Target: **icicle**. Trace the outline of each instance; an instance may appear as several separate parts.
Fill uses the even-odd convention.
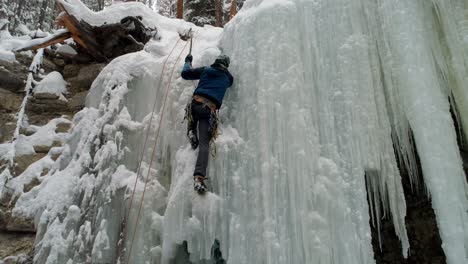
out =
[[[379,10],[385,34],[378,41],[381,51],[381,56],[392,54],[390,58],[385,63],[385,76],[393,85],[386,86],[388,93],[394,96],[393,100],[400,105],[392,109],[396,112],[401,111],[400,116],[405,118],[400,125],[408,120],[409,127],[399,127],[398,132],[409,134],[409,128],[413,132],[416,146],[420,158],[425,183],[430,194],[443,244],[442,244],[448,263],[466,263],[468,259],[468,201],[467,184],[457,143],[455,127],[450,113],[449,96],[446,87],[459,89],[463,86],[454,87],[452,82],[447,84],[446,74],[442,70],[452,68],[456,75],[458,70],[451,67],[445,68],[440,41],[433,29],[432,25],[434,17],[432,2],[393,0],[391,1],[381,1]],[[459,15],[449,13],[445,11],[443,20],[451,24],[453,19],[457,19]],[[458,2],[437,2],[438,10],[442,7],[446,8]],[[467,100],[466,87],[463,94],[457,94],[456,102]],[[452,38],[450,46],[459,47],[458,38]],[[411,145],[403,145],[403,152],[414,147]],[[464,106],[456,104],[459,108]],[[452,90],[454,94],[458,91]]]

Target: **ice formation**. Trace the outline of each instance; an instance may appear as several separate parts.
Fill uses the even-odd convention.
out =
[[[408,254],[409,244],[404,223],[406,208],[396,156],[414,175],[416,150],[421,160],[424,181],[431,196],[448,264],[460,264],[468,262],[468,189],[457,144],[455,126],[450,114],[451,106],[463,127],[467,131],[468,91],[466,87],[467,35],[464,1],[348,0],[248,0],[241,11],[223,30],[211,27],[199,28],[181,21],[167,19],[144,11],[145,19],[158,26],[163,39],[148,43],[143,51],[117,58],[105,68],[94,83],[87,100],[87,107],[75,116],[73,130],[62,154],[40,186],[20,196],[13,213],[35,218],[38,230],[35,263],[189,263],[206,263],[215,259],[214,251],[219,250],[227,263],[374,263],[369,221],[377,225],[383,216],[391,217],[402,245],[403,255]],[[197,196],[192,189],[191,178],[196,153],[188,147],[183,123],[184,106],[189,100],[195,83],[184,81],[179,77],[183,57],[188,53],[187,43],[179,39],[177,32],[191,26],[194,30],[194,66],[208,65],[221,51],[231,56],[235,84],[228,93],[221,114],[221,135],[216,143],[217,157],[211,159],[209,171],[211,192],[205,196]],[[80,6],[76,13],[95,21],[98,16]],[[117,19],[125,5],[117,5],[105,15]],[[137,217],[143,192],[142,214]],[[367,200],[366,187],[370,194],[370,209]],[[156,138],[159,123],[162,129]]]

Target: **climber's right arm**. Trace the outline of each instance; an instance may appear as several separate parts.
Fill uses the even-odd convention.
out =
[[[200,79],[201,75],[205,68],[205,67],[196,68],[194,69],[191,64],[192,62],[192,56],[190,55],[188,55],[185,60],[185,62],[181,75],[183,79],[188,80],[195,80]]]

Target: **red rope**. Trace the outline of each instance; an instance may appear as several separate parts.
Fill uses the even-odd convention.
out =
[[[151,170],[152,163],[155,157],[158,140],[160,133],[160,131],[164,117],[168,94],[170,90],[173,76],[175,68],[182,54],[185,50],[187,46],[188,42],[187,42],[182,50],[179,54],[177,58],[171,73],[167,87],[163,103],[163,106],[160,119],[158,128],[156,134],[155,141],[150,161],[147,175],[145,179],[145,183],[144,188],[141,199],[137,217],[137,221],[136,221],[130,246],[128,253],[128,257],[126,263],[128,264],[130,260],[134,241],[135,240],[136,232],[139,222],[141,214],[143,203],[150,174]],[[135,190],[134,188],[133,195],[134,194]],[[134,187],[136,187],[136,183]],[[129,212],[130,215],[130,209]],[[132,199],[133,201],[133,196]]]
[[[130,204],[126,219],[128,219],[130,215],[134,197],[139,175],[142,163],[146,150],[145,145],[146,147],[149,136],[149,133],[152,123],[154,115],[156,105],[157,101],[157,97],[155,97],[155,98],[151,114],[149,123],[146,130],[146,134],[143,146],[144,146],[139,160],[139,164],[137,168],[136,174],[137,176],[134,183]],[[162,70],[160,76],[159,81],[157,87],[158,91],[160,87],[162,82],[164,71],[165,71],[167,62],[169,58],[172,54],[180,40],[180,38],[179,38],[173,47],[171,51],[164,61]]]
[[[136,173],[136,176],[133,188],[132,189],[132,193],[130,202],[128,212],[124,221],[130,217],[132,207],[137,184],[138,180],[138,175],[139,175],[146,148],[144,147],[141,152]],[[159,90],[160,86],[161,86],[164,73],[165,72],[168,59],[170,58],[178,44],[180,40],[180,37],[176,42],[168,55],[165,59],[163,65],[160,75],[156,90]],[[157,101],[157,97],[155,97],[151,113],[151,118],[150,116],[149,124],[147,125],[145,138],[143,146],[146,146],[149,137],[149,133],[152,123],[154,115],[156,105]],[[120,241],[124,242],[126,233],[126,226],[125,223],[122,231],[123,235],[122,239],[118,239],[116,248],[120,248],[118,246]],[[120,253],[116,255],[116,262],[119,257]]]

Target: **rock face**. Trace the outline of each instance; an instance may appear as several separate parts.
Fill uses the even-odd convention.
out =
[[[28,66],[14,62],[8,62],[0,61],[0,87],[14,92],[22,91],[26,82],[28,70]]]
[[[37,154],[28,155],[24,155],[16,157],[15,158],[16,167],[15,168],[15,175],[17,176],[24,172],[31,164],[41,159],[45,156],[46,156],[46,153],[35,153]]]
[[[23,92],[28,72],[28,68],[24,64],[0,61],[0,143],[11,139],[15,126],[16,121],[14,118],[13,114],[17,112],[22,102],[25,93]]]
[[[66,65],[64,68],[63,75],[66,80],[70,85],[69,91],[74,94],[79,92],[88,91],[92,83],[97,76],[100,72],[105,66],[105,64],[101,63],[92,64],[83,66],[75,65]]]
[[[375,254],[376,263],[381,264],[408,263],[421,263],[442,264],[446,264],[446,258],[442,247],[442,243],[436,221],[436,217],[432,205],[430,198],[427,196],[423,180],[420,178],[421,186],[415,186],[410,183],[409,176],[405,168],[400,168],[407,207],[407,214],[405,219],[410,245],[410,251],[407,259],[403,258],[401,244],[396,234],[393,226],[392,219],[386,218],[381,221],[381,226],[380,235],[383,242],[381,248],[379,244],[378,233],[376,227],[372,227],[372,241]],[[419,175],[423,175],[420,165],[418,163]]]
[[[0,260],[4,260],[6,264],[7,262],[5,260],[8,256],[18,256],[22,254],[25,255],[30,255],[34,245],[35,234],[31,234],[17,233],[11,232],[13,233],[0,233],[0,245],[2,245],[0,248]],[[12,263],[18,263],[16,262],[9,262]]]
[[[53,118],[64,117],[71,119],[73,115],[84,107],[86,95],[92,83],[99,73],[105,66],[105,64],[77,64],[67,65],[63,59],[49,58],[45,56],[42,66],[46,73],[53,71],[60,72],[68,84],[68,93],[61,97],[55,94],[39,93],[34,95],[29,98],[26,109],[27,120],[29,125],[43,126]],[[0,202],[0,263],[32,263],[32,257],[35,235],[35,227],[32,219],[26,219],[12,216],[11,209],[15,206],[11,195],[5,195]],[[17,122],[15,115],[19,110],[24,97],[24,89],[31,57],[17,53],[17,62],[11,63],[0,61],[0,144],[11,141]],[[35,154],[15,157],[14,177],[18,176],[26,170],[30,165],[46,156],[52,147],[60,147],[63,142],[56,141],[50,146],[34,146]],[[67,133],[71,128],[71,123],[59,123],[56,128],[55,133]],[[41,183],[35,178],[24,185],[23,191],[27,192]],[[27,129],[20,129],[21,134],[29,135],[35,132]],[[51,155],[51,160],[57,160],[58,154]],[[48,169],[43,169],[41,176],[47,175]],[[6,164],[5,160],[0,162],[0,167]]]

